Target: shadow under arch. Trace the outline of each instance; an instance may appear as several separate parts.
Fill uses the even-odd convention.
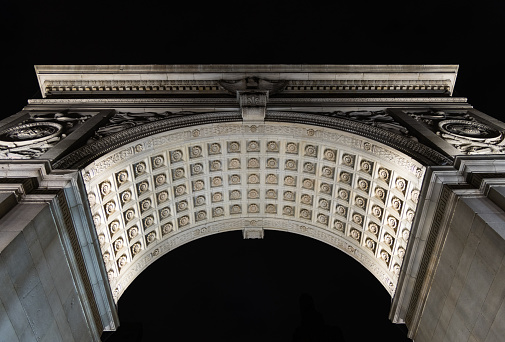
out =
[[[314,297],[317,310],[321,312],[327,324],[340,327],[348,341],[364,341],[384,337],[391,341],[408,341],[405,333],[387,319],[390,300],[389,295],[367,270],[356,265],[356,261],[326,244],[295,234],[287,234],[277,231],[266,231],[264,240],[242,240],[239,232],[229,232],[198,239],[169,253],[150,266],[131,285],[118,302],[122,325],[115,336],[120,340],[122,330],[129,331],[141,329],[142,338],[137,341],[164,340],[278,341],[291,341],[294,331],[301,320],[297,299],[301,293],[309,293]],[[109,341],[116,341],[113,334]]]

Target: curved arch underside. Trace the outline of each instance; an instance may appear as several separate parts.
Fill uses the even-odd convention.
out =
[[[118,148],[85,167],[82,172],[113,295],[116,301],[135,278],[150,264],[177,246],[207,235],[232,230],[244,230],[245,235],[261,235],[264,228],[296,233],[321,240],[349,254],[369,270],[383,285],[390,294],[394,294],[407,244],[425,169],[423,165],[405,154],[376,141],[354,134],[327,128],[290,123],[271,122],[265,125],[247,125],[238,122],[194,126],[155,134]]]

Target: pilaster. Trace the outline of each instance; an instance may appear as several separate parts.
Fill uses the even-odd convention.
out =
[[[44,286],[45,296],[49,296],[52,287],[70,288],[81,308],[83,317],[70,323],[75,338],[79,335],[78,331],[88,331],[90,340],[98,341],[103,330],[115,330],[119,323],[115,305],[112,298],[100,252],[97,248],[97,240],[84,195],[85,193],[79,173],[75,171],[52,172],[48,162],[39,162],[33,161],[20,161],[0,162],[1,193],[8,194],[1,204],[5,212],[0,227],[0,248],[7,253],[2,253],[5,262],[9,262],[11,256],[21,253],[23,248],[32,248],[33,241],[39,241],[40,248],[37,252],[45,253],[49,263],[58,261],[58,266],[52,265],[50,269],[54,272],[51,279],[41,279]],[[50,334],[43,322],[37,323],[37,319],[28,312],[25,318],[13,316],[9,319],[25,319],[36,324],[30,329],[42,335]],[[57,247],[53,244],[47,245],[43,242],[46,236],[52,236],[59,242]],[[59,301],[64,305],[67,297],[61,297]],[[54,259],[54,255],[59,255],[58,260]],[[37,235],[39,240],[32,240]],[[31,250],[28,255],[35,253]],[[33,281],[38,279],[35,275]]]
[[[502,186],[505,182],[505,159],[494,156],[485,160],[480,157],[457,157],[454,167],[430,167],[424,183],[415,224],[414,239],[409,246],[406,257],[406,267],[402,270],[389,317],[393,322],[406,323],[409,330],[409,336],[417,341],[457,341],[446,336],[448,325],[451,315],[458,316],[465,325],[453,329],[468,329],[468,337],[474,329],[483,329],[476,322],[476,318],[464,318],[464,314],[467,310],[462,302],[459,309],[444,307],[444,300],[448,300],[449,296],[460,295],[451,292],[455,281],[463,281],[463,286],[474,287],[476,278],[460,274],[456,278],[455,271],[458,265],[460,255],[453,255],[454,248],[462,248],[459,241],[467,241],[471,227],[478,219],[489,230],[489,234],[495,235],[495,243],[505,245],[505,235],[501,226],[504,219],[502,214],[504,201]],[[489,251],[484,263],[499,263],[504,258]],[[501,274],[499,268],[485,277],[490,286]],[[495,300],[501,303],[504,298],[496,292],[485,301]],[[473,263],[477,262],[474,254],[469,260]],[[446,269],[452,262],[454,270]],[[442,330],[437,333],[433,333],[437,327]],[[484,307],[472,308],[477,311]],[[450,309],[450,317],[445,310]],[[483,244],[481,237],[476,237]]]

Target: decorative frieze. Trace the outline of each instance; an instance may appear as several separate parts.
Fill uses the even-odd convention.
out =
[[[91,160],[109,151],[112,146],[118,146],[132,141],[136,138],[167,130],[196,124],[201,121],[208,122],[218,121],[241,120],[240,116],[235,113],[180,114],[166,112],[162,113],[137,113],[120,113],[118,118],[113,118],[111,123],[101,128],[95,137],[99,139],[61,159],[53,165],[57,168],[81,167],[86,160]],[[355,132],[375,139],[415,158],[427,164],[447,164],[451,162],[448,158],[433,150],[411,139],[406,129],[395,122],[392,122],[392,118],[382,111],[376,112],[336,112],[326,115],[303,113],[277,112],[266,112],[266,119],[270,121],[279,121],[296,122],[326,126],[344,131]],[[387,151],[372,144],[360,144],[365,150],[372,150],[377,153],[396,154],[391,150]],[[235,128],[242,132],[246,126],[226,126],[216,127],[223,134],[234,134],[230,129]],[[217,145],[208,145],[207,149],[216,155],[221,153],[222,147]],[[298,153],[298,146],[294,144],[285,147],[287,153]],[[190,157],[197,158],[197,151],[204,150],[200,145],[188,152]],[[228,147],[228,153],[233,152],[230,148],[240,153],[240,146],[231,143]],[[270,151],[274,152],[280,147],[273,141],[269,141]],[[168,137],[164,137],[161,141],[152,141],[149,145],[153,146],[165,143]],[[269,126],[254,125],[254,132],[261,128],[266,134]],[[308,150],[303,152],[308,155],[318,152],[307,146]],[[313,128],[303,134],[310,136],[317,133]],[[326,159],[332,158],[332,150],[322,152],[327,154]],[[198,137],[207,135],[211,132],[203,132],[199,130]],[[251,141],[245,147],[251,152]],[[351,140],[347,143],[358,144],[361,142]],[[288,133],[291,129],[286,126],[282,128]],[[189,132],[184,136],[192,136],[194,132]],[[302,132],[289,132],[294,135]],[[136,150],[123,152],[127,154]],[[176,136],[169,135],[172,140]],[[257,122],[261,124],[262,118]],[[225,132],[220,128],[226,128]],[[131,128],[124,130],[127,126]]]
[[[228,93],[232,94],[249,89],[267,90],[274,94],[279,93],[285,94],[296,93],[341,93],[356,92],[368,93],[372,92],[379,93],[403,93],[408,92],[449,94],[452,89],[452,84],[450,79],[418,80],[410,79],[400,80],[357,79],[335,80],[302,80],[276,81],[255,77],[249,77],[237,80],[164,80],[160,79],[144,80],[56,80],[45,80],[43,84],[44,97],[65,94],[84,94],[90,96],[97,94],[105,94],[112,96],[122,94],[149,94],[153,95],[166,94],[176,94],[180,96],[186,94],[197,94],[222,95]]]
[[[288,112],[278,112],[268,111],[265,121],[270,121],[293,122],[330,127],[339,130],[358,133],[390,146],[397,150],[410,155],[416,159],[427,164],[437,164],[441,165],[450,164],[451,160],[438,152],[412,139],[408,134],[405,136],[400,134],[404,129],[398,124],[380,125],[369,118],[369,122],[366,120],[354,119],[351,113],[359,113],[357,112],[335,112],[334,115],[324,115],[308,113]],[[385,151],[371,144],[366,144],[362,143],[361,147],[366,150],[387,154],[391,155],[391,151]],[[324,133],[330,138],[332,137],[326,132]],[[371,115],[371,112],[367,112],[366,116]],[[361,116],[355,116],[357,119]]]
[[[105,93],[109,95],[121,93],[128,93],[132,94],[139,93],[148,93],[152,94],[173,93],[181,94],[194,93],[224,93],[224,90],[217,81],[203,80],[196,81],[188,80],[77,80],[46,80],[43,85],[45,96],[55,95],[65,93],[75,94],[80,93],[91,95],[99,93]]]

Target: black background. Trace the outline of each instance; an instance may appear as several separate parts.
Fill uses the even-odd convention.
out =
[[[148,1],[99,2],[87,1],[77,5],[73,2],[48,0],[38,2],[4,1],[0,13],[2,35],[3,83],[3,116],[11,115],[23,107],[27,99],[36,96],[38,88],[33,65],[38,64],[210,64],[270,63],[293,64],[459,64],[460,68],[456,87],[456,95],[467,97],[473,106],[491,115],[502,116],[499,106],[500,86],[505,73],[502,64],[505,15],[505,3],[501,1],[414,1],[394,2],[388,1],[322,2],[266,1],[218,2],[166,1],[163,5]]]
[[[378,2],[301,2],[272,0],[267,2],[242,1],[230,2],[165,1],[162,5],[148,1],[96,2],[42,1],[38,2],[4,1],[0,13],[2,40],[2,118],[14,114],[27,104],[27,99],[40,96],[33,66],[37,64],[233,64],[249,63],[282,64],[460,64],[454,95],[466,97],[475,108],[505,121],[500,102],[504,71],[502,66],[505,13],[505,3],[496,1]],[[108,340],[140,340],[135,336],[143,334],[143,341],[190,341],[203,340],[236,341],[289,341],[299,320],[298,297],[302,292],[311,292],[317,308],[329,323],[340,326],[349,341],[370,341],[374,335],[377,340],[403,341],[405,334],[387,319],[391,299],[378,281],[356,262],[341,252],[320,242],[290,234],[267,231],[264,241],[242,240],[239,232],[221,234],[196,241],[175,250],[150,267],[128,289],[119,302],[119,313],[122,323],[122,337]]]

